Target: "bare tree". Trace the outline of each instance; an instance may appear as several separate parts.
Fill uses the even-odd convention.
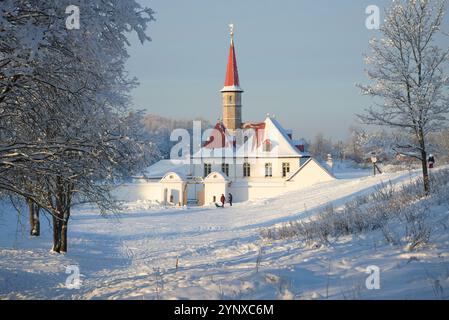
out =
[[[441,49],[437,44],[438,37],[443,35],[441,27],[446,7],[446,0],[405,0],[403,1],[394,1],[387,10],[384,24],[381,28],[382,38],[371,40],[372,55],[366,58],[366,62],[370,67],[368,71],[368,77],[375,83],[367,86],[359,85],[363,94],[375,97],[375,105],[368,109],[364,115],[358,115],[364,123],[389,127],[409,132],[413,135],[414,139],[406,144],[397,145],[397,150],[402,154],[420,159],[422,166],[425,194],[430,193],[430,186],[427,165],[427,140],[428,134],[434,131],[441,130],[447,119],[449,108],[447,67],[449,52],[447,48]]]
[[[322,133],[318,133],[314,138],[309,147],[309,150],[311,154],[315,157],[319,158],[320,160],[324,160],[326,159],[328,154],[332,154],[333,152],[333,145],[331,139],[326,138]]]
[[[346,156],[350,159],[358,163],[362,162],[365,158],[363,147],[366,141],[367,133],[361,128],[355,127],[353,126],[349,128],[349,137],[344,150]]]

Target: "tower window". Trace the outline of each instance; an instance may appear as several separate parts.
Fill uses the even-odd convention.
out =
[[[272,163],[266,163],[265,166],[265,177],[272,177]]]
[[[222,171],[225,175],[229,177],[229,164],[223,163],[222,164]]]
[[[229,96],[229,102],[232,102],[232,96]]]
[[[286,178],[289,172],[290,174],[290,163],[282,163],[282,177]]]
[[[211,172],[212,167],[211,164],[204,164],[204,177],[207,177]]]
[[[245,162],[243,165],[243,176],[246,177],[250,177],[250,173],[251,167],[249,163]]]

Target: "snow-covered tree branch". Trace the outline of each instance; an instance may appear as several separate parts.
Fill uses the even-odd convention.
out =
[[[65,9],[70,3],[64,0],[46,1],[7,0],[2,2],[0,15],[0,189],[17,194],[34,203],[51,215],[53,219],[54,241],[53,251],[67,251],[67,229],[71,206],[78,202],[94,202],[106,213],[117,207],[110,193],[114,184],[145,165],[155,152],[155,148],[145,140],[136,127],[136,116],[129,112],[129,90],[136,85],[136,80],[128,78],[124,67],[127,57],[127,34],[135,31],[142,43],[150,39],[146,32],[147,24],[153,20],[153,10],[142,7],[135,1],[103,0],[79,1],[83,12],[80,30],[68,30],[65,25]]]

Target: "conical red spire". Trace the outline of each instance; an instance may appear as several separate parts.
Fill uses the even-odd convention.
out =
[[[239,81],[238,71],[236,58],[233,39],[231,37],[231,42],[228,60],[225,82],[224,86],[227,87],[238,87],[240,86]]]
[[[229,24],[230,29],[231,41],[229,54],[225,81],[224,88],[220,92],[244,92],[240,87],[237,63],[234,46],[234,24]]]

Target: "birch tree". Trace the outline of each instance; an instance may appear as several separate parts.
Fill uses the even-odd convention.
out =
[[[426,194],[430,192],[430,185],[427,164],[427,139],[430,132],[441,130],[446,123],[449,110],[448,88],[449,84],[447,70],[449,51],[447,47],[442,48],[438,46],[438,37],[445,37],[441,28],[446,6],[446,0],[406,0],[402,1],[393,1],[391,5],[386,11],[386,17],[383,25],[380,30],[382,35],[381,39],[373,39],[370,44],[373,53],[365,59],[369,67],[367,74],[372,81],[371,85],[360,85],[362,93],[374,98],[374,105],[367,109],[364,115],[359,115],[363,123],[391,127],[412,134],[414,139],[409,143],[396,146],[400,153],[420,160],[422,165],[424,188]]]

